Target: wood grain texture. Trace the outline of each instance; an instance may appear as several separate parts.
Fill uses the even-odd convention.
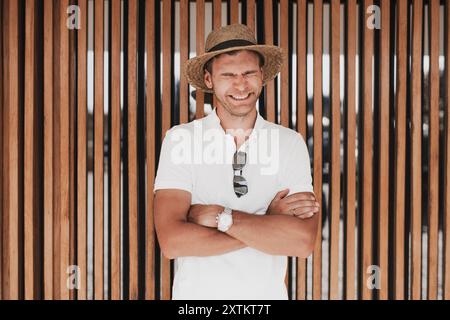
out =
[[[363,94],[362,107],[362,152],[362,176],[365,178],[361,180],[362,194],[361,202],[362,212],[362,222],[361,226],[362,238],[362,268],[360,273],[361,281],[361,295],[363,300],[371,300],[373,297],[373,292],[367,284],[367,273],[370,272],[369,268],[372,264],[372,254],[373,246],[372,242],[373,212],[372,213],[373,197],[372,191],[373,185],[373,96],[372,91],[373,81],[372,83],[373,69],[372,63],[373,55],[373,29],[369,28],[363,28],[363,40],[362,66],[363,70],[362,77],[362,89],[361,94]],[[366,22],[372,13],[368,8],[373,4],[373,0],[365,0],[363,4],[364,15]]]
[[[77,300],[87,300],[87,266],[87,29],[88,31],[87,15],[88,9],[87,4],[87,0],[80,0],[78,4],[80,8],[81,15],[80,19],[81,28],[78,32],[78,48],[77,52],[78,66],[77,75],[78,79],[77,90],[78,99],[77,112],[77,262],[80,272],[80,286],[77,292]]]
[[[129,203],[129,281],[129,299],[134,300],[138,299],[138,218],[137,195],[137,116],[137,34],[138,8],[136,0],[130,0],[128,4],[128,79],[128,151]]]
[[[196,2],[196,55],[204,54],[205,30],[205,0],[200,0]],[[196,119],[200,119],[204,117],[204,92],[201,90],[196,90],[195,94],[196,102]],[[170,30],[170,22],[169,17],[166,17],[164,26],[165,26],[167,30]],[[166,47],[162,47],[166,49],[166,55],[168,55],[171,49],[170,45],[166,40]],[[163,123],[166,124],[168,120],[163,120]],[[166,116],[171,114],[169,113],[164,113]],[[171,4],[166,4],[167,8]],[[163,55],[167,59],[169,58]],[[165,132],[163,129],[163,133]],[[164,96],[164,90],[163,93]]]
[[[356,5],[356,0],[351,0],[347,2],[346,10],[347,28],[346,32],[347,36],[346,51],[347,49],[346,78],[346,96],[347,102],[346,111],[346,145],[345,150],[346,160],[345,167],[346,177],[345,204],[346,210],[345,215],[346,217],[345,222],[346,226],[345,237],[346,241],[345,245],[346,249],[345,266],[345,280],[346,282],[345,299],[354,301],[357,297],[356,282],[356,211],[356,159],[355,155],[356,143],[356,132],[357,128],[356,119],[356,45],[357,38],[356,17],[357,8]]]
[[[38,269],[37,260],[38,238],[36,220],[38,212],[36,206],[36,196],[37,178],[36,173],[37,167],[36,150],[35,117],[36,108],[35,99],[35,29],[36,24],[35,19],[35,2],[28,0],[25,3],[25,50],[24,109],[24,213],[24,233],[25,251],[24,255],[25,281],[25,300],[32,300],[37,298],[38,280],[37,282],[38,273],[34,271]]]
[[[104,126],[103,120],[104,116],[104,0],[94,1],[94,98],[94,295],[96,300],[103,300],[104,291],[104,222]]]
[[[378,248],[379,266],[381,271],[380,276],[380,281],[379,300],[388,300],[388,263],[389,223],[389,147],[390,145],[389,136],[390,90],[390,69],[389,65],[390,55],[390,8],[391,2],[388,0],[381,3],[381,43],[379,87],[380,89],[380,121],[378,122],[380,135],[379,139],[380,143],[379,148],[379,174],[378,179],[379,183],[378,236]]]
[[[444,202],[444,259],[443,257],[444,264],[443,268],[444,272],[443,297],[446,301],[450,299],[450,31],[449,33],[450,25],[450,1],[447,1],[445,5],[445,17],[446,15],[445,24],[445,30],[447,30],[444,36],[445,48],[445,100],[446,98],[445,111],[446,116],[445,119],[445,169]]]
[[[394,296],[396,300],[403,300],[405,296],[404,288],[405,282],[404,268],[405,264],[404,250],[405,244],[405,180],[406,142],[406,114],[407,74],[408,70],[407,57],[407,16],[408,12],[407,7],[407,0],[398,0],[397,5],[398,18],[397,23],[398,36],[397,39],[397,78],[396,85],[397,91],[395,105],[395,119],[396,123],[395,134],[395,147],[396,151],[395,160],[395,198],[394,239],[395,243],[394,248],[394,270],[393,275],[395,284],[394,287]]]
[[[412,35],[412,42],[411,89],[411,154],[411,170],[410,174],[411,178],[411,252],[411,300],[417,300],[421,299],[421,284],[422,234],[421,228],[422,224],[421,214],[422,215],[421,205],[422,191],[422,177],[421,173],[422,167],[422,117],[421,113],[422,93],[421,83],[422,71],[422,46],[423,4],[422,0],[413,0]]]
[[[297,132],[299,132],[306,141],[307,139],[307,89],[307,32],[307,0],[299,0],[297,3],[297,93],[297,112],[296,116],[297,126]],[[307,287],[306,282],[307,271],[306,266],[307,260],[305,259],[297,258],[297,283],[296,296],[297,300],[306,300]]]
[[[147,38],[147,84],[146,91],[147,95],[146,106],[147,113],[146,114],[146,148],[147,170],[147,195],[148,201],[146,215],[147,230],[146,241],[146,285],[145,298],[151,300],[155,299],[155,248],[156,240],[154,224],[153,194],[155,174],[156,144],[154,131],[156,122],[155,113],[156,107],[155,84],[155,49],[154,51],[155,35],[154,0],[148,0],[146,4]],[[186,10],[186,18],[187,16],[187,8],[183,7],[188,5],[187,1],[183,1],[179,11],[183,13],[182,8]],[[187,94],[187,82],[184,86]],[[187,113],[184,115],[187,117]]]
[[[313,156],[314,160],[313,175],[314,192],[316,197],[316,201],[323,206],[322,201],[322,115],[323,102],[322,99],[322,56],[323,52],[322,45],[323,37],[322,33],[323,13],[323,4],[322,0],[314,1],[314,30],[313,51],[314,79],[313,88],[314,92],[313,97],[313,113],[314,111],[313,136],[314,145]],[[322,290],[321,286],[322,280],[322,216],[319,212],[318,230],[313,255],[313,291],[312,295],[314,300],[320,300],[322,296]]]
[[[340,187],[340,169],[341,165],[340,156],[340,129],[341,125],[340,112],[340,18],[340,1],[333,1],[331,4],[331,32],[330,36],[331,40],[331,184],[330,188],[331,194],[331,202],[330,247],[330,261],[329,268],[330,276],[329,299],[334,300],[339,299],[339,247],[340,207],[340,196],[341,192]]]
[[[265,95],[264,100],[266,112],[266,120],[274,123],[276,122],[275,99],[275,79],[268,82],[265,87],[264,92]],[[264,43],[268,45],[273,45],[273,18],[272,1],[268,0],[264,0]]]
[[[429,94],[430,98],[429,125],[429,174],[428,185],[429,183],[428,199],[428,267],[427,271],[428,275],[427,295],[428,300],[436,300],[438,292],[438,239],[439,231],[438,227],[439,211],[439,158],[439,62],[439,47],[440,23],[439,0],[430,0],[428,8],[430,29],[430,73],[429,77],[430,83],[430,90]]]
[[[110,201],[111,207],[111,269],[111,286],[110,291],[112,300],[119,300],[121,297],[121,249],[120,241],[121,227],[121,132],[121,111],[120,94],[121,82],[120,78],[121,56],[121,2],[118,0],[113,0],[111,4],[111,101],[111,171],[111,175],[110,179],[111,183],[111,197]]]
[[[172,9],[170,0],[163,3],[163,34],[167,35],[163,38],[162,44],[163,56],[163,76],[162,107],[162,139],[164,138],[167,131],[171,126],[171,106],[172,102],[171,97],[171,70],[172,66],[171,53],[172,48],[171,45],[171,11]],[[170,275],[171,265],[170,260],[165,257],[161,253],[161,299],[168,300],[171,298],[171,279]],[[197,21],[202,20],[203,26],[199,28],[204,32],[204,1],[197,1]],[[197,32],[197,51],[199,48],[200,38],[203,42],[203,36],[200,36]],[[197,91],[197,108],[199,107],[199,91]],[[203,103],[201,103],[202,112],[203,110]],[[199,109],[197,109],[197,116],[198,114]]]

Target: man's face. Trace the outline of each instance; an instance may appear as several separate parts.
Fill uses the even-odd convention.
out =
[[[256,53],[246,50],[242,50],[232,55],[224,54],[220,55],[213,60],[212,65],[212,75],[207,71],[205,71],[205,83],[208,87],[213,90],[219,104],[225,108],[229,113],[235,116],[244,116],[250,112],[255,108],[257,100],[262,90],[262,69],[259,65],[259,59]]]

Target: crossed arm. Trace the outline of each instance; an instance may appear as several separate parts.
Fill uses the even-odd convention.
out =
[[[310,255],[313,249],[318,226],[318,216],[313,208],[318,206],[313,199],[313,195],[308,193],[296,194],[286,197],[287,193],[278,193],[265,215],[259,215],[233,210],[233,226],[225,233],[218,231],[215,227],[215,218],[224,208],[216,205],[191,205],[191,194],[186,191],[174,189],[157,190],[154,201],[155,225],[158,239],[164,255],[169,258],[174,258],[182,256],[204,256],[219,255],[248,246],[273,255],[280,255],[306,257]]]

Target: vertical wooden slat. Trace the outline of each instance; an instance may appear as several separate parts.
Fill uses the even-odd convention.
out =
[[[76,97],[76,71],[75,66],[76,61],[75,40],[75,33],[72,29],[69,33],[69,71],[68,75],[69,79],[69,155],[69,265],[76,265],[76,236],[75,232],[76,228],[75,196],[76,184],[75,186],[76,179],[75,175],[76,169],[76,160],[75,153],[76,147],[75,143],[76,139],[75,135],[76,133],[76,109],[75,111],[76,103],[75,99]],[[69,290],[69,299],[74,300],[76,297],[76,292],[74,288]],[[71,0],[69,3],[70,5],[75,3],[75,0]]]
[[[87,0],[79,0],[78,4],[81,12],[80,21],[81,30],[78,30],[78,81],[77,90],[78,88],[77,125],[77,187],[77,262],[80,272],[80,286],[77,292],[77,296],[78,300],[87,300],[87,204],[87,180],[86,176],[87,172],[87,93],[87,46],[88,14]]]
[[[340,121],[340,65],[340,1],[332,1],[331,6],[331,32],[330,36],[331,40],[331,140],[331,184],[330,188],[331,194],[331,202],[330,247],[330,284],[329,295],[330,299],[335,300],[339,299],[339,273],[339,235],[340,213]]]
[[[450,1],[447,1],[445,7],[446,25],[445,29],[446,31],[444,36],[445,48],[445,96],[446,100],[445,115],[445,147],[445,175],[444,198],[444,260],[443,258],[444,264],[443,268],[444,272],[443,297],[446,301],[450,299],[450,30]]]
[[[239,23],[239,0],[230,0],[230,24],[235,24]]]
[[[4,105],[3,96],[4,76],[3,71],[4,73],[3,48],[3,20],[4,22],[3,13],[3,3],[0,3],[0,256],[3,257],[3,219],[4,215],[3,206],[3,158],[4,155],[3,150],[3,119]],[[0,300],[4,299],[3,298],[3,258],[0,262]]]
[[[422,124],[421,111],[422,95],[421,88],[422,66],[422,30],[423,8],[422,0],[413,0],[413,7],[412,44],[412,64],[411,68],[412,78],[411,99],[412,103],[411,110],[411,174],[411,223],[412,241],[411,248],[412,252],[411,263],[411,299],[418,300],[421,296],[421,248],[422,244],[421,237],[421,220],[422,176],[421,178],[422,163],[421,159],[422,155],[421,138],[422,140]]]
[[[314,1],[314,41],[313,45],[314,63],[314,80],[313,87],[314,93],[313,97],[314,119],[313,130],[314,152],[314,167],[313,172],[314,192],[318,203],[322,204],[322,51],[322,41],[323,37],[322,32],[323,10],[323,5],[322,0]],[[313,256],[313,299],[317,300],[321,299],[322,251],[322,217],[319,213],[318,229]]]
[[[264,99],[266,111],[266,117],[268,121],[275,123],[276,119],[275,108],[275,80],[271,80],[266,84],[265,89],[265,99]],[[265,44],[269,45],[273,45],[273,18],[272,1],[268,0],[264,0],[264,38]]]
[[[137,0],[128,1],[129,10],[128,25],[128,148],[128,158],[129,192],[129,241],[130,251],[129,284],[129,299],[134,300],[138,298],[138,244],[137,203],[137,111],[137,25],[138,15]]]
[[[246,12],[247,16],[246,17],[247,25],[254,33],[255,31],[255,0],[248,0],[246,1],[247,3]]]
[[[362,57],[363,61],[362,65],[363,71],[362,80],[363,108],[362,112],[363,132],[363,152],[362,156],[363,168],[362,176],[365,178],[362,181],[362,228],[362,268],[360,272],[362,291],[362,300],[371,300],[373,291],[367,286],[367,270],[372,264],[372,205],[373,157],[373,124],[372,77],[373,73],[372,68],[373,46],[373,30],[370,28],[362,28],[363,36],[363,52]],[[373,4],[373,0],[367,0],[363,1],[364,19],[366,22],[371,12],[367,13],[367,8]]]
[[[120,156],[121,148],[121,117],[120,94],[120,81],[121,27],[121,4],[119,0],[114,0],[111,4],[111,68],[111,161],[111,197],[110,201],[111,205],[111,299],[116,300],[120,299],[120,261],[121,257],[120,252],[120,208],[121,160]]]
[[[297,121],[297,130],[304,138],[306,141],[307,125],[306,119],[307,113],[307,89],[306,85],[307,81],[307,72],[306,68],[307,62],[307,53],[306,49],[307,41],[307,0],[299,0],[297,3],[297,94],[297,113],[296,117]],[[297,285],[296,296],[297,300],[306,300],[306,259],[297,258]]]
[[[222,25],[222,5],[221,0],[214,0],[213,3],[213,26],[214,30],[220,29]],[[213,107],[217,106],[217,99],[215,95],[213,93]]]
[[[155,38],[154,0],[148,0],[146,4],[147,15],[146,19],[147,23],[147,84],[146,91],[147,95],[146,108],[147,108],[146,119],[147,128],[146,135],[147,180],[148,184],[147,193],[148,202],[147,211],[146,264],[146,299],[155,299],[155,237],[154,224],[153,195],[155,172],[155,154],[156,152],[154,130],[156,121],[155,116],[156,99],[155,94],[155,52],[154,48]],[[187,112],[188,108],[188,99],[187,94],[188,86],[185,77],[182,77],[184,84],[185,98],[180,100],[180,104],[186,112],[180,112],[180,119],[184,119],[187,123],[188,116]],[[180,5],[181,20],[185,20],[180,24],[186,28],[186,32],[185,36],[187,36],[187,28],[188,1],[183,0]],[[187,47],[181,46],[181,51],[184,51],[182,61],[187,61]],[[183,91],[183,86],[180,85],[180,90]]]
[[[54,15],[53,32],[54,41],[53,54],[55,66],[53,69],[53,101],[54,105],[53,130],[53,187],[53,207],[54,211],[53,216],[53,276],[54,280],[53,289],[54,289],[53,294],[54,299],[61,299],[60,288],[60,276],[61,244],[60,240],[61,228],[61,221],[60,206],[61,202],[60,155],[60,138],[60,127],[61,127],[59,115],[61,90],[59,90],[60,77],[59,66],[61,64],[60,53],[60,28],[59,28],[61,12],[60,8],[61,4],[60,2],[53,2],[54,9],[53,11]]]
[[[429,182],[428,205],[428,286],[428,299],[433,300],[437,300],[438,272],[438,228],[439,206],[438,202],[439,190],[439,98],[439,45],[440,23],[439,0],[431,0],[429,8],[430,34],[430,91],[429,140]]]
[[[281,110],[280,121],[282,126],[289,127],[289,109],[290,105],[289,100],[289,68],[288,61],[289,37],[289,28],[288,24],[289,20],[287,17],[289,16],[288,0],[281,0],[280,3],[280,45],[283,50],[285,57],[285,63],[282,65],[280,77],[281,79],[281,104],[280,108]]]
[[[104,105],[104,86],[103,82],[104,72],[103,68],[104,40],[104,24],[103,20],[104,12],[104,0],[94,1],[94,28],[95,32],[94,37],[94,295],[96,300],[103,300],[103,246],[104,240],[103,229],[104,189],[103,182],[104,177],[103,158],[104,154],[103,145],[104,134],[103,129]]]
[[[19,298],[19,212],[19,170],[18,166],[19,156],[19,63],[17,58],[19,53],[18,32],[18,2],[14,1],[9,1],[4,3],[4,8],[5,28],[4,32],[5,38],[5,55],[4,59],[5,63],[5,91],[4,128],[4,143],[3,190],[4,201],[3,205],[3,235],[5,240],[3,254],[3,288],[4,292],[3,296],[5,299],[14,300]]]
[[[388,300],[388,243],[389,195],[389,123],[390,101],[390,71],[389,66],[390,54],[390,1],[381,1],[381,38],[380,71],[380,114],[379,129],[380,135],[379,174],[379,207],[378,246],[379,266],[381,271],[380,276],[380,283],[379,298],[382,300]]]
[[[162,133],[161,137],[164,138],[166,131],[170,129],[171,123],[171,80],[171,67],[172,63],[171,58],[172,53],[171,40],[171,1],[167,1],[163,3],[163,34],[165,35],[162,42],[163,58],[163,74],[162,109]],[[170,260],[161,255],[161,299],[165,300],[169,300],[171,296],[170,269]],[[204,1],[197,1],[197,54],[199,54],[199,49],[203,48],[204,30]],[[203,98],[203,94],[198,89],[196,93],[197,105],[197,116],[204,114],[199,112],[200,105],[203,113],[203,100],[199,105],[199,97]]]
[[[69,299],[69,291],[67,285],[67,269],[70,263],[69,258],[70,229],[69,212],[69,141],[69,112],[70,108],[69,101],[69,33],[66,22],[68,0],[61,0],[60,2],[58,26],[60,30],[60,37],[59,56],[60,60],[59,71],[59,111],[58,118],[60,126],[58,131],[60,147],[58,156],[60,165],[59,180],[60,178],[60,201],[59,205],[60,227],[60,276],[59,280],[60,288],[60,298],[65,300]]]
[[[356,142],[356,46],[357,33],[356,24],[356,0],[349,0],[347,4],[346,18],[347,22],[347,41],[346,48],[347,52],[346,75],[346,95],[347,99],[346,118],[346,147],[345,151],[346,157],[346,193],[345,197],[346,207],[346,256],[345,260],[346,270],[345,274],[346,288],[345,297],[348,301],[356,299],[356,289],[355,282],[356,278],[355,261],[355,251],[356,247],[355,238],[355,230],[356,218],[355,214],[356,190],[356,160],[355,156]]]
[[[205,0],[200,0],[196,2],[196,54],[199,55],[204,53],[205,31]],[[204,115],[204,92],[201,90],[196,90],[196,119],[201,119]],[[170,30],[170,23],[169,16],[164,15],[165,20],[166,24],[163,24],[167,30]],[[169,44],[166,40],[167,51],[165,51],[168,55],[171,49]],[[164,8],[170,7],[170,4],[163,3],[165,4]]]
[[[189,12],[189,0],[181,0],[180,3],[180,60],[181,67],[180,70],[184,70],[186,62],[189,57],[189,22],[188,18]],[[186,77],[182,76],[180,78],[180,123],[187,123],[189,120],[189,88],[188,83]],[[218,14],[214,5],[214,22],[216,22]],[[150,41],[154,41],[153,37]]]
[[[405,237],[405,172],[406,150],[406,100],[407,78],[408,67],[407,64],[407,23],[408,5],[407,0],[399,0],[397,4],[398,19],[397,22],[397,79],[396,84],[397,90],[395,111],[396,109],[395,120],[396,125],[395,132],[395,147],[396,151],[395,160],[395,224],[394,239],[395,243],[394,248],[394,270],[393,277],[395,282],[394,289],[395,299],[400,300],[404,300],[404,290],[405,280],[404,269],[405,261],[404,257]]]
[[[44,76],[44,193],[44,260],[43,264],[44,274],[44,299],[48,300],[53,299],[53,220],[53,127],[53,117],[54,113],[53,106],[53,11],[54,9],[52,0],[44,0],[44,7]]]
[[[24,223],[25,261],[24,265],[25,269],[25,300],[33,300],[36,296],[37,290],[36,283],[36,276],[38,275],[35,271],[38,262],[36,259],[35,252],[37,248],[37,227],[35,224],[35,215],[38,213],[35,207],[36,187],[36,179],[35,172],[36,168],[35,155],[37,151],[35,146],[36,142],[35,132],[35,98],[34,94],[35,76],[34,68],[35,60],[35,40],[34,36],[35,30],[35,2],[28,0],[25,3],[25,77],[24,84],[25,88],[24,105],[24,119],[25,123],[24,130]]]
[[[213,29],[215,30],[219,29],[222,25],[222,1],[220,0],[213,0]]]

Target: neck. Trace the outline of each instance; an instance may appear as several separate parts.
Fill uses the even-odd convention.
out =
[[[235,115],[230,113],[222,107],[216,107],[217,116],[219,117],[221,126],[227,133],[228,129],[232,135],[236,136],[235,132],[239,133],[239,131],[244,132],[251,131],[254,127],[256,123],[257,113],[256,107],[246,114],[242,115]]]

